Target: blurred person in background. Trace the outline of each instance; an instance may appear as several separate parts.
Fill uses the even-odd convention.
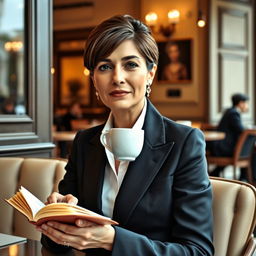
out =
[[[15,111],[15,105],[13,100],[8,98],[9,99],[4,100],[3,105],[1,111],[2,114],[16,114]]]
[[[63,115],[61,123],[62,129],[62,130],[67,131],[71,131],[72,129],[72,120],[84,119],[82,118],[84,118],[82,110],[80,103],[76,102],[73,102],[68,109],[67,113]]]
[[[72,131],[72,120],[77,120],[82,119],[84,118],[82,110],[80,103],[76,102],[72,102],[67,111],[64,115],[61,115],[55,116],[54,120],[54,124],[56,128],[57,131]],[[58,142],[59,150],[59,156],[62,158],[67,158],[71,146],[69,142],[65,141],[60,141]]]
[[[241,114],[248,111],[248,103],[249,97],[246,95],[241,93],[237,93],[232,95],[231,99],[232,103],[232,107],[228,108],[224,113],[217,127],[217,131],[225,132],[225,138],[222,140],[207,142],[207,148],[213,156],[221,156],[225,157],[232,156],[234,152],[235,147],[239,137],[245,129],[241,119]],[[226,168],[221,166],[216,166],[214,170],[210,172],[210,176],[220,176],[221,172]],[[244,173],[246,172],[241,171],[240,179],[244,179]]]

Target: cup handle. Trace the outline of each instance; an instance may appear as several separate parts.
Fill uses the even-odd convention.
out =
[[[102,133],[100,137],[100,140],[103,145],[111,152],[112,152],[111,148],[107,145],[106,138],[109,132],[110,131],[106,131],[102,132]]]

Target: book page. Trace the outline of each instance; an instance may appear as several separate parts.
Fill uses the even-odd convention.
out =
[[[102,225],[108,224],[115,225],[119,224],[115,221],[109,218],[89,210],[75,205],[64,203],[53,203],[47,205],[37,212],[37,213],[34,218],[36,225],[40,225],[45,222],[51,220],[67,223],[74,223],[78,219],[83,219]]]
[[[31,209],[33,216],[35,216],[35,215],[39,210],[45,206],[46,205],[42,202],[30,192],[28,190],[21,186],[20,190],[19,190],[22,194],[26,200],[28,204]]]

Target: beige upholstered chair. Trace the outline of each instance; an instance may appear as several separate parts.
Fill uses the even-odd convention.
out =
[[[214,228],[214,236],[215,256],[252,256],[256,245],[253,236],[253,232],[255,227],[256,215],[256,189],[251,185],[247,183],[234,180],[230,180],[222,178],[210,177],[213,188],[213,206]]]
[[[66,161],[64,160],[33,158],[4,157],[0,157],[0,211],[1,215],[0,228],[0,233],[12,234],[32,239],[39,240],[41,235],[32,224],[29,223],[26,218],[12,207],[7,204],[4,200],[9,198],[14,195],[17,190],[21,185],[28,189],[42,201],[45,202],[49,194],[53,191],[57,191],[57,187],[65,172]]]

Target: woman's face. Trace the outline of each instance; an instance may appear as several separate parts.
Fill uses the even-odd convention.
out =
[[[146,61],[137,49],[133,41],[129,40],[126,40],[119,45],[109,56],[99,62],[95,68],[92,76],[95,87],[98,92],[102,102],[114,112],[117,110],[140,111],[143,107],[146,90],[146,86],[149,81],[152,82],[155,73],[156,67],[154,67],[151,72],[147,70]]]
[[[179,60],[179,56],[180,54],[179,49],[177,45],[172,45],[168,48],[167,53],[169,57],[172,61],[176,61]]]

